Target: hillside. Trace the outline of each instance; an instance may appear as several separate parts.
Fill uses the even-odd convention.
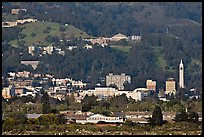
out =
[[[46,37],[51,36],[64,37],[68,38],[70,37],[74,37],[78,38],[80,37],[85,38],[89,38],[90,36],[86,33],[75,27],[71,25],[64,26],[59,24],[60,23],[46,22],[36,22],[32,23],[29,23],[18,27],[23,28],[21,32],[19,32],[23,35],[25,35],[25,37],[20,40],[25,41],[25,44],[29,46],[39,43],[46,46],[47,45],[52,44],[48,41],[46,41]],[[9,43],[13,45],[17,45],[17,38],[13,40],[9,42]],[[60,31],[60,29],[62,26],[64,30],[62,31]]]
[[[154,33],[166,33],[168,28],[168,32],[177,37],[182,39],[188,45],[202,45],[202,25],[201,27],[202,20],[202,2],[135,2],[93,2],[95,3],[87,2],[54,2],[50,3],[42,2],[34,3],[36,2],[24,2],[18,3],[12,2],[10,3],[3,3],[4,8],[3,13],[9,13],[11,8],[26,8],[27,12],[23,14],[18,16],[19,18],[26,17],[32,17],[36,18],[41,21],[49,21],[62,24],[69,24],[74,26],[84,31],[90,35],[97,37],[100,36],[105,36],[110,37],[118,33],[122,33],[126,35],[142,35]]]

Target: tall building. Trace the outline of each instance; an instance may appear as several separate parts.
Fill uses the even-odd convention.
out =
[[[181,61],[179,65],[179,86],[180,88],[184,88],[184,67],[182,62],[182,58]]]
[[[29,54],[33,54],[33,52],[35,49],[35,47],[33,46],[29,46],[28,48],[28,52]]]
[[[175,84],[176,86],[175,81],[173,78],[168,78],[168,80],[166,82],[166,87],[165,94],[169,94],[174,93],[175,96],[176,92]]]
[[[146,87],[147,89],[152,91],[156,91],[156,81],[148,80],[146,82]]]
[[[118,88],[118,90],[124,90],[124,86],[123,85],[126,81],[130,83],[131,83],[131,77],[127,75],[125,75],[125,73],[120,74],[122,75],[113,75],[112,73],[108,73],[110,74],[106,76],[106,86],[110,86],[111,84],[115,84]]]

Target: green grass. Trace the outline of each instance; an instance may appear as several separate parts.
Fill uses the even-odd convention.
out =
[[[33,23],[29,23],[18,27],[22,27],[24,28],[21,33],[26,35],[27,36],[23,39],[21,40],[24,40],[26,45],[30,46],[34,44],[34,43],[38,43],[40,42],[41,44],[46,46],[52,43],[45,41],[45,39],[48,35],[53,36],[62,36],[62,33],[59,29],[61,25],[57,23],[47,22],[37,22]],[[64,26],[66,29],[65,33],[65,37],[69,37],[69,36],[87,38],[91,37],[86,33],[75,27],[70,25],[66,26]],[[10,41],[10,44],[15,45],[17,45],[17,39]],[[48,33],[44,33],[44,32],[48,26],[52,29],[48,31],[50,32]],[[33,37],[32,38],[31,34],[34,33],[37,35]]]
[[[121,51],[125,52],[129,52],[129,50],[133,47],[129,46],[117,46],[113,45],[115,46],[111,46],[109,47],[114,48]]]
[[[165,59],[164,59],[162,54],[161,51],[161,47],[155,46],[154,48],[153,46],[156,56],[158,57],[158,61],[156,62],[160,65],[158,66],[162,66],[160,67],[164,70],[166,70],[167,63]]]
[[[2,17],[4,20],[5,21],[16,21],[18,17],[18,15],[14,15],[5,13],[2,13]]]

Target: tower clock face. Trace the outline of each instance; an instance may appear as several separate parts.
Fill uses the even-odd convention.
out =
[[[181,71],[183,68],[180,68]]]

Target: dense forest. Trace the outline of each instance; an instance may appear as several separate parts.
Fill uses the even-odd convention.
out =
[[[131,2],[123,3],[125,2],[114,3],[110,2],[102,3],[90,3],[86,2],[82,3],[72,2],[20,2],[5,2],[2,9],[3,14],[10,14],[11,8],[26,8],[28,11],[18,14],[18,19],[27,18],[36,18],[40,21],[46,21],[59,23],[63,25],[67,23],[76,27],[86,32],[90,35],[95,37],[100,36],[104,36],[111,37],[117,33],[122,33],[126,35],[142,35],[142,42],[128,42],[120,41],[118,45],[125,46],[131,46],[130,52],[125,52],[112,48],[111,45],[104,48],[96,46],[90,50],[81,48],[83,42],[75,39],[70,42],[77,43],[78,48],[71,51],[65,50],[65,56],[54,53],[52,55],[32,56],[27,53],[27,47],[19,42],[20,48],[16,49],[7,43],[16,38],[21,39],[22,36],[20,27],[2,29],[2,73],[4,76],[10,71],[19,71],[26,70],[38,73],[48,73],[53,74],[59,78],[70,77],[74,79],[81,79],[86,82],[88,82],[93,86],[99,83],[104,84],[103,80],[108,73],[112,72],[116,74],[125,73],[132,76],[131,90],[137,87],[144,87],[147,79],[152,79],[157,81],[158,89],[164,88],[165,80],[169,77],[173,77],[178,83],[178,68],[181,58],[183,59],[185,72],[185,85],[187,89],[194,88],[202,90],[202,11],[202,4],[198,2],[193,2],[189,3],[185,2]],[[39,60],[40,64],[35,71],[29,66],[20,65],[20,61],[25,59],[30,60]],[[53,44],[66,50],[67,42],[63,45],[54,41]],[[7,21],[6,16],[2,16],[2,21]]]

